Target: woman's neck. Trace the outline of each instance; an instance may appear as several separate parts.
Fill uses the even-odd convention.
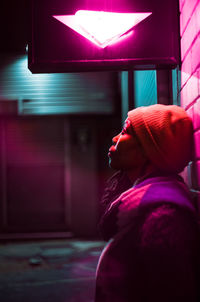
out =
[[[137,182],[140,179],[142,179],[146,177],[150,174],[156,171],[155,167],[152,165],[148,163],[146,164],[142,167],[135,169],[125,171],[127,175],[133,184]]]

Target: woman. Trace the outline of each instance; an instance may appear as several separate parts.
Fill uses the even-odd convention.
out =
[[[142,302],[151,301],[158,302],[197,301],[197,279],[198,269],[197,265],[198,253],[198,229],[196,208],[192,201],[189,191],[179,174],[192,158],[193,133],[192,122],[183,109],[177,106],[163,105],[158,104],[147,107],[140,107],[129,112],[122,132],[113,138],[113,144],[110,148],[108,154],[110,167],[119,171],[111,180],[108,188],[104,197],[104,204],[106,204],[106,210],[100,222],[100,230],[105,240],[109,240],[99,259],[96,275],[96,293],[95,302]]]

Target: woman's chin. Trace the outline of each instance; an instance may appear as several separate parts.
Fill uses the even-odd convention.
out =
[[[114,161],[113,160],[109,158],[109,167],[115,170],[119,170],[122,168],[118,166],[120,165]]]

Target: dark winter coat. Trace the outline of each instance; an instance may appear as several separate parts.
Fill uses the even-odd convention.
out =
[[[111,204],[103,218],[101,224],[101,229],[104,236],[109,241],[102,253],[98,264],[96,276],[96,295],[95,302],[148,302],[146,301],[163,302],[192,302],[197,301],[198,276],[198,256],[199,234],[197,222],[196,209],[192,203],[188,189],[179,176],[176,175],[172,176],[160,176],[148,178],[125,192]],[[110,238],[106,237],[107,232]]]

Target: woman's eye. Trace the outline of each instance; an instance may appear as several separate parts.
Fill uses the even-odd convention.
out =
[[[124,134],[127,134],[128,133],[127,128],[123,128],[121,132],[122,136]]]

